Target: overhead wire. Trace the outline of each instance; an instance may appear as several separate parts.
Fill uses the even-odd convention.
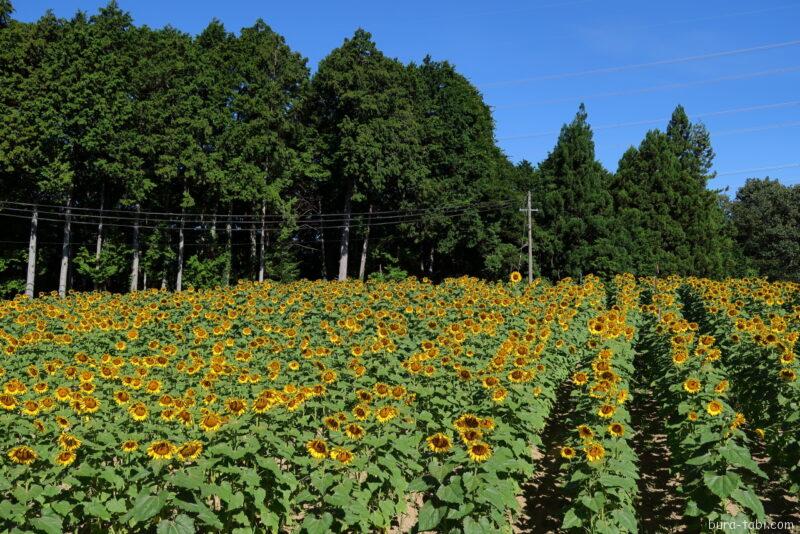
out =
[[[800,100],[789,101],[769,104],[756,105],[695,114],[691,114],[692,118],[700,118],[748,112],[797,106],[800,106]],[[591,126],[593,131],[621,128],[662,123],[670,120],[669,116],[664,118],[643,120],[595,126]],[[557,135],[559,131],[549,131],[503,137],[499,137],[497,141],[504,141]]]
[[[789,47],[800,45],[800,39],[755,46],[695,55],[671,58],[649,62],[638,63],[568,72],[524,78],[501,81],[478,85],[482,87],[499,87],[511,85],[517,85],[535,82],[562,79],[600,74],[607,74],[637,69],[705,60]]]
[[[659,85],[629,90],[604,92],[572,97],[563,97],[555,99],[521,102],[504,105],[491,106],[494,110],[514,109],[578,101],[582,102],[599,98],[608,98],[620,96],[630,96],[673,89],[678,89],[730,81],[736,81],[796,72],[800,71],[800,65],[792,66],[755,72],[700,80]]]
[[[457,218],[479,213],[495,211],[508,205],[513,201],[509,201],[503,204],[499,203],[493,206],[471,207],[451,213],[439,214],[445,218]],[[139,224],[124,224],[103,222],[103,227],[122,228],[159,229],[173,231],[177,231],[181,229],[173,220],[169,226],[160,226],[148,224],[145,219]],[[423,214],[412,217],[387,221],[383,220],[371,220],[367,223],[372,227],[381,226],[419,223],[426,219]],[[337,224],[303,225],[308,229],[317,231],[322,230],[341,229],[347,227],[356,227],[363,222],[352,218],[350,224]],[[17,208],[5,208],[5,211],[12,211],[12,213],[0,211],[0,217],[30,220],[34,210],[21,210]],[[196,231],[212,231],[227,232],[229,228],[206,225],[193,225],[188,226],[184,225],[183,230],[187,232]],[[38,221],[64,223],[66,222],[66,215],[49,212],[37,217]],[[241,226],[232,224],[230,230],[236,232],[247,232],[260,229],[260,226],[253,225],[247,226]],[[70,219],[70,224],[93,226],[97,226],[99,222],[73,219],[71,214]],[[274,231],[282,227],[264,227]]]
[[[74,215],[79,212],[90,212],[96,217],[111,219],[124,219],[131,220],[148,218],[154,221],[179,222],[198,222],[205,223],[209,220],[225,221],[231,219],[251,221],[256,224],[275,222],[284,222],[284,218],[271,216],[263,218],[259,215],[251,213],[237,213],[163,212],[110,208],[101,210],[96,207],[70,206],[54,204],[11,201],[0,201],[0,207],[4,205],[23,206],[30,208],[36,206],[40,212],[49,208],[60,210],[70,210]],[[473,204],[460,204],[408,209],[360,212],[321,213],[299,216],[298,221],[313,223],[318,222],[341,222],[356,216],[369,216],[374,219],[402,217],[408,215],[425,214],[473,207]],[[106,215],[110,213],[124,213],[124,216]],[[169,219],[164,217],[174,217]],[[493,203],[498,201],[489,201]]]

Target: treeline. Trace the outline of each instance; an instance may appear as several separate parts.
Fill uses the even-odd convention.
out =
[[[479,91],[448,62],[427,58],[408,65],[383,55],[367,32],[360,29],[322,60],[312,77],[306,61],[262,20],[234,35],[215,19],[196,37],[171,28],[138,27],[113,1],[92,17],[80,12],[67,21],[48,13],[33,24],[15,21],[10,0],[0,0],[0,251],[0,292],[39,291],[98,288],[119,291],[156,287],[175,289],[229,284],[240,278],[267,279],[426,276],[434,279],[464,274],[498,278],[525,266],[528,245],[523,201],[530,190],[534,204],[533,251],[535,274],[555,278],[620,272],[693,274],[716,277],[760,272],[774,277],[797,276],[797,265],[766,254],[753,239],[774,239],[765,229],[758,201],[783,187],[771,181],[753,185],[755,201],[730,203],[707,188],[713,155],[708,132],[678,107],[665,131],[654,130],[622,156],[617,173],[609,173],[597,160],[584,106],[563,130],[544,162],[512,164],[495,144],[493,116]],[[797,232],[787,222],[785,238],[797,245]]]

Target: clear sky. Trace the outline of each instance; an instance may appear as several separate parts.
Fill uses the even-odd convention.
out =
[[[158,28],[168,24],[191,33],[199,33],[214,16],[235,32],[261,18],[286,37],[288,44],[308,58],[311,68],[359,26],[370,31],[382,51],[405,62],[421,60],[426,54],[450,61],[481,90],[494,111],[498,143],[513,160],[541,161],[552,147],[562,124],[572,119],[579,103],[584,100],[595,135],[598,157],[612,172],[627,146],[638,145],[647,129],[664,127],[675,105],[683,104],[692,119],[704,121],[711,133],[719,176],[710,185],[715,188],[730,187],[732,194],[749,176],[770,176],[788,184],[800,182],[800,0],[672,0],[668,2],[621,0],[548,0],[501,2],[409,0],[394,2],[341,0],[277,2],[248,0],[120,0],[121,7],[131,13],[136,23]],[[33,21],[51,7],[58,16],[69,17],[78,9],[94,14],[106,0],[14,0],[17,20]]]

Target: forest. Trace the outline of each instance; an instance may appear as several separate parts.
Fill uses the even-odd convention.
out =
[[[262,19],[234,34],[215,19],[197,36],[169,27],[158,29],[137,25],[113,0],[95,14],[78,13],[66,20],[48,12],[33,24],[15,20],[11,0],[0,0],[0,293],[5,297],[21,293],[98,289],[118,292],[157,287],[173,290],[230,285],[241,279],[397,279],[412,275],[436,280],[464,275],[495,279],[526,268],[528,253],[526,198],[530,191],[533,206],[532,253],[534,275],[555,279],[630,273],[641,276],[671,274],[709,277],[752,276],[794,280],[800,279],[800,189],[769,178],[752,178],[732,198],[713,187],[711,134],[678,104],[664,129],[655,129],[622,154],[614,173],[597,161],[591,126],[583,104],[564,126],[544,162],[512,162],[496,144],[492,111],[477,88],[448,61],[426,57],[408,65],[384,55],[367,31],[358,29],[325,57],[312,74],[308,62]]]

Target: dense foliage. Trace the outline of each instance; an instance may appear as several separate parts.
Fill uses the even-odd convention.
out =
[[[776,278],[797,278],[798,236],[794,201],[775,183],[747,186],[731,207],[708,189],[713,153],[708,132],[678,107],[665,131],[654,130],[622,156],[616,174],[598,163],[586,111],[582,105],[544,162],[512,164],[495,144],[493,116],[479,91],[449,63],[429,58],[407,65],[383,55],[368,33],[360,29],[322,60],[313,76],[305,60],[262,20],[234,35],[216,20],[194,37],[173,28],[138,27],[113,1],[92,16],[80,12],[67,21],[48,13],[32,24],[15,21],[10,1],[0,2],[0,213],[4,229],[0,252],[0,291],[8,295],[24,290],[29,258],[29,291],[65,290],[209,287],[242,279],[271,279],[424,276],[438,280],[460,273],[495,278],[525,264],[527,244],[523,206],[526,193],[531,190],[536,211],[533,233],[534,272],[552,279],[589,273],[690,274],[717,277],[754,271]],[[38,206],[36,256],[28,254],[33,207]]]
[[[796,356],[800,317],[800,284],[757,279],[641,278],[621,274],[606,285],[593,275],[552,285],[541,278],[528,285],[514,272],[508,284],[463,277],[436,284],[409,278],[401,282],[242,282],[229,288],[175,292],[151,290],[125,294],[86,292],[68,296],[0,301],[0,526],[4,531],[225,532],[509,532],[519,519],[522,487],[549,457],[556,461],[554,484],[569,500],[556,510],[565,531],[607,533],[646,531],[639,523],[653,513],[638,497],[653,488],[636,481],[655,467],[638,458],[644,442],[651,438],[631,414],[652,396],[660,412],[652,415],[666,439],[664,461],[674,474],[673,498],[683,500],[679,521],[691,532],[714,531],[709,522],[744,521],[789,519],[763,507],[778,486],[793,504],[800,493],[798,418],[800,360]],[[556,442],[541,439],[546,425],[563,429]]]

